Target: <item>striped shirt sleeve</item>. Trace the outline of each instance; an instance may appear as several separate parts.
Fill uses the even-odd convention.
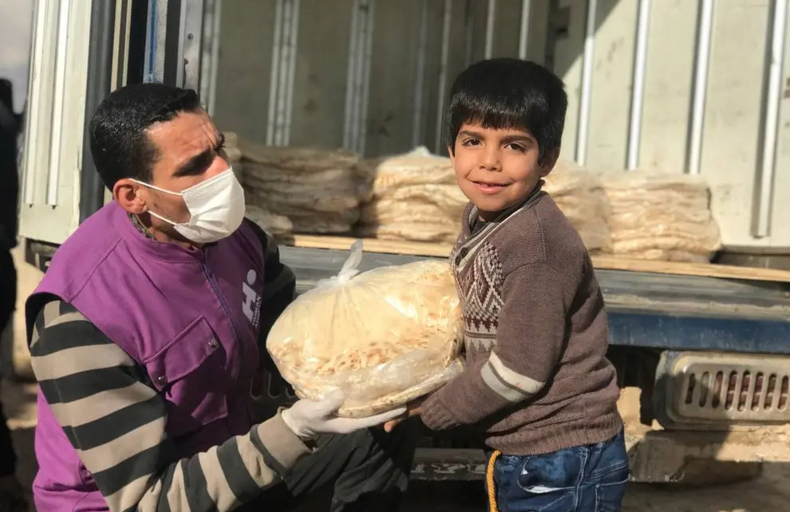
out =
[[[166,404],[149,382],[143,368],[69,304],[53,300],[42,309],[32,330],[31,345],[32,365],[43,394],[79,457],[90,472],[112,511],[186,511],[231,510],[257,496],[261,490],[277,482],[280,475],[309,451],[285,424],[279,415],[255,427],[247,434],[231,438],[222,444],[188,458],[178,460],[173,442],[165,435]]]

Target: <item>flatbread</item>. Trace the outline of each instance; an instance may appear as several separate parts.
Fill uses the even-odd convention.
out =
[[[346,401],[338,414],[346,416],[363,416],[392,409],[433,390],[458,372],[458,353],[462,330],[460,303],[449,264],[444,261],[421,261],[405,265],[378,268],[349,279],[340,278],[321,283],[314,289],[301,296],[282,314],[269,333],[267,348],[284,378],[304,397],[316,400],[337,387],[345,391]]]

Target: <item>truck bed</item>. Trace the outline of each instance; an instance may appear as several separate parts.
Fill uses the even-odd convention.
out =
[[[610,341],[612,345],[634,346],[681,350],[717,350],[754,353],[790,354],[790,284],[779,282],[604,269],[598,269],[597,274],[606,302],[610,318]],[[346,250],[282,246],[281,251],[283,261],[295,270],[297,277],[297,289],[300,294],[313,287],[318,280],[329,278],[338,272],[348,255]],[[423,256],[366,252],[360,266],[362,271],[388,265],[397,265],[439,256]]]

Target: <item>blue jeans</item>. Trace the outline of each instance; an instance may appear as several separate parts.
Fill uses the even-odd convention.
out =
[[[592,445],[574,447],[547,454],[532,456],[520,456],[500,455],[494,464],[494,477],[497,505],[500,512],[619,512],[629,476],[628,459],[625,447],[624,436],[622,432],[610,440]]]

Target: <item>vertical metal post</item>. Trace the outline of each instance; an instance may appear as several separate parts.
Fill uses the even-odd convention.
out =
[[[279,65],[279,74],[277,86],[277,96],[275,112],[275,123],[274,146],[283,146],[285,142],[284,131],[287,105],[286,100],[288,84],[290,72],[290,57],[291,49],[290,44],[293,25],[292,23],[293,13],[293,4],[291,0],[284,0],[282,23],[282,37],[280,46]]]
[[[352,9],[352,15],[349,48],[349,64],[347,78],[344,131],[344,149],[364,153],[367,115],[367,106],[369,95],[370,67],[372,52],[372,44],[374,25],[374,14],[375,0],[355,0]]]
[[[213,22],[213,26],[215,37],[211,52],[211,60],[213,64],[211,68],[209,83],[209,95],[207,101],[208,110],[211,115],[214,114],[216,103],[216,94],[219,63],[219,53],[221,44],[221,24],[222,0],[215,0],[215,10]]]
[[[687,174],[698,175],[701,171],[701,161],[705,106],[707,89],[707,83],[710,54],[714,7],[714,0],[702,0],[699,17],[695,68],[689,150],[687,161]]]
[[[641,130],[644,94],[645,79],[647,63],[647,50],[650,16],[650,0],[640,0],[637,29],[637,41],[634,62],[632,91],[627,158],[627,169],[632,170],[638,168],[641,140]]]
[[[344,128],[343,147],[349,150],[352,146],[352,139],[354,116],[353,117],[354,95],[354,86],[356,73],[359,57],[357,50],[359,39],[358,35],[359,27],[359,5],[361,0],[355,0],[352,6],[348,61],[347,77],[346,84],[346,97],[344,113]]]
[[[776,156],[779,121],[782,94],[782,81],[785,44],[787,26],[788,4],[789,0],[774,0],[773,7],[773,18],[768,65],[768,79],[766,95],[764,135],[761,159],[761,168],[759,169],[758,200],[755,223],[752,232],[753,236],[760,238],[769,236],[771,231],[772,211],[774,192],[774,180],[776,164]]]
[[[280,71],[280,61],[284,3],[286,0],[277,0],[275,9],[274,26],[273,47],[272,51],[270,85],[267,118],[267,131],[266,144],[270,146],[274,145],[275,131],[275,124],[277,105],[279,77]]]
[[[148,15],[148,21],[144,70],[144,82],[149,83],[160,83],[164,82],[165,66],[167,23],[168,7],[170,0],[149,0]]]
[[[44,57],[44,44],[39,38],[44,38],[40,31],[46,24],[48,9],[54,8],[53,4],[37,1],[34,8],[33,43],[33,52],[31,58],[28,82],[31,88],[28,95],[31,100],[28,105],[40,105],[41,87],[41,80],[34,80],[34,77],[43,75]],[[23,155],[23,169],[24,175],[22,196],[26,205],[33,205],[35,198],[35,178],[37,173],[33,170],[37,167],[37,151],[30,149],[34,146],[28,143]],[[35,106],[27,110],[27,119],[25,123],[25,141],[35,141],[39,139],[40,116],[39,112],[40,106]]]
[[[426,64],[427,44],[428,18],[428,10],[429,2],[422,2],[420,26],[416,64],[416,76],[415,81],[412,138],[412,147],[418,146],[423,136],[422,132],[423,126],[424,106],[425,68]]]
[[[204,2],[201,0],[193,1],[182,2],[183,37],[180,42],[180,57],[178,70],[183,74],[179,82],[183,88],[200,91],[201,50],[203,26]]]
[[[586,165],[587,159],[592,89],[592,79],[594,63],[595,35],[597,20],[597,0],[587,0],[587,10],[584,49],[580,109],[577,137],[576,158],[577,163],[582,166]]]
[[[55,77],[55,83],[53,95],[52,134],[52,141],[47,184],[47,199],[46,204],[53,206],[58,205],[58,196],[60,169],[60,156],[62,141],[63,124],[62,120],[64,107],[67,61],[68,54],[67,50],[70,15],[72,0],[62,0],[59,4],[59,12]]]
[[[216,95],[216,88],[219,64],[220,32],[222,0],[206,0],[204,11],[202,42],[202,51],[200,85],[200,96],[203,104],[210,115],[214,114]]]
[[[442,136],[445,128],[443,123],[445,107],[449,57],[449,50],[452,10],[452,0],[445,0],[443,19],[442,38],[441,55],[438,91],[435,144],[434,143],[435,153],[440,154],[442,147]]]
[[[285,120],[283,130],[283,145],[289,145],[293,115],[293,104],[298,44],[298,32],[300,20],[300,0],[292,0],[292,8],[290,20],[291,25],[287,44],[288,52],[288,71],[286,89],[284,92],[285,114]]]
[[[488,0],[488,9],[486,23],[485,46],[485,58],[489,59],[493,56],[494,36],[494,31],[496,16],[496,0]]]
[[[101,102],[110,94],[116,74],[113,64],[114,60],[113,47],[116,23],[129,14],[131,6],[124,2],[117,6],[115,2],[93,2],[91,8],[90,33],[90,43],[85,106],[84,133],[88,134],[91,120]],[[89,137],[85,136],[82,143],[82,163],[80,175],[79,218],[81,222],[100,209],[104,202],[104,186],[93,161]],[[119,30],[121,39],[126,37],[123,30]],[[116,17],[116,8],[120,16]]]
[[[357,151],[361,154],[365,154],[366,143],[368,111],[370,90],[370,80],[373,38],[375,21],[375,0],[369,0],[366,14],[365,39],[363,54],[363,62],[364,72],[362,78],[362,93],[360,101],[360,117],[358,125],[359,130]]]
[[[522,0],[521,16],[519,38],[518,57],[523,60],[527,58],[527,53],[529,36],[531,7],[532,1],[530,0]]]

